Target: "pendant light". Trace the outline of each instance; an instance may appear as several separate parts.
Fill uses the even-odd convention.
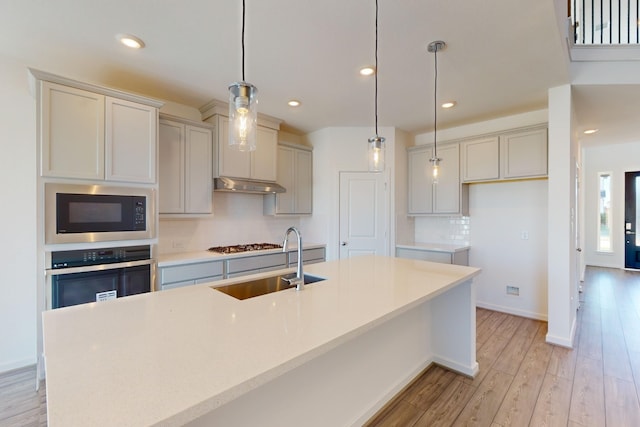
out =
[[[230,148],[240,151],[254,151],[256,147],[257,107],[257,88],[253,85],[245,81],[245,63],[244,48],[245,26],[245,0],[242,1],[242,81],[233,83],[229,87],[229,142]]]
[[[437,156],[437,84],[437,76],[438,72],[437,61],[437,53],[446,47],[446,43],[440,40],[429,43],[428,48],[428,52],[434,53],[434,139],[433,156],[429,161],[433,164],[432,169],[433,183],[437,185],[439,177],[439,169],[442,159]]]
[[[369,171],[374,172],[379,172],[384,170],[385,164],[385,138],[378,135],[378,104],[377,100],[378,96],[378,86],[377,82],[378,70],[378,0],[375,0],[375,68],[374,72],[375,86],[375,136],[368,139],[368,155]]]

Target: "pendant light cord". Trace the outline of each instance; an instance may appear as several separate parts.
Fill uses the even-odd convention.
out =
[[[437,159],[437,80],[438,72],[437,61],[437,57],[438,47],[436,46],[434,53],[434,66],[435,70],[434,75],[434,158]]]
[[[246,81],[245,78],[245,57],[244,53],[245,49],[245,0],[243,0],[242,5],[242,39],[241,43],[242,47],[242,82]]]
[[[375,3],[376,7],[375,26],[375,80],[374,78],[375,84],[375,134],[378,138],[378,0],[376,0]]]

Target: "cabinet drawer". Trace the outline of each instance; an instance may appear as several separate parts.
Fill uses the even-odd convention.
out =
[[[262,255],[232,259],[227,261],[227,273],[228,277],[233,277],[232,275],[236,273],[251,270],[256,270],[274,267],[286,268],[287,262],[286,253],[276,253],[274,254]]]
[[[312,249],[307,249],[303,250],[303,263],[316,262],[321,262],[325,260],[325,248],[316,248]],[[289,265],[297,263],[298,257],[297,251],[293,251],[288,253]]]
[[[431,251],[423,250],[415,250],[403,248],[396,249],[396,256],[400,258],[404,258],[422,260],[443,263],[452,264],[452,258],[450,253],[444,252]]]
[[[188,286],[194,285],[196,281],[192,280],[186,280],[188,281],[173,282],[175,283],[165,284],[161,285],[161,289],[162,291],[172,289]]]
[[[223,266],[222,261],[216,261],[214,262],[210,262],[191,264],[160,268],[160,281],[162,285],[174,282],[178,282],[216,276],[222,276],[223,272]]]

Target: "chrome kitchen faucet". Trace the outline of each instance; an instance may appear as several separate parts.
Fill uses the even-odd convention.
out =
[[[287,252],[288,239],[290,232],[294,232],[297,237],[297,241],[298,249],[297,247],[298,263],[297,268],[296,275],[295,279],[291,279],[289,283],[292,285],[296,284],[296,290],[300,291],[304,289],[303,261],[302,246],[302,240],[300,232],[297,228],[292,226],[288,228],[285,234],[283,245],[283,252]]]

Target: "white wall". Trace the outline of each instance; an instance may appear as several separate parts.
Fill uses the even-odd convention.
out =
[[[416,217],[414,240],[420,242],[470,244],[470,265],[481,268],[482,272],[475,280],[477,288],[477,302],[480,306],[528,317],[540,319],[547,319],[547,182],[542,180],[474,184],[470,185],[469,217]],[[544,123],[548,120],[548,110],[539,110],[438,131],[439,141],[443,142]],[[433,133],[416,135],[416,145],[433,143]],[[520,297],[506,296],[506,285],[520,287]],[[523,230],[528,233],[529,240],[521,240]]]
[[[616,268],[624,268],[624,253],[625,249],[624,238],[624,216],[625,200],[624,189],[625,185],[624,178],[625,171],[640,171],[640,142],[620,144],[609,144],[601,146],[583,148],[583,166],[584,204],[585,208],[583,248],[586,264],[596,266]],[[612,172],[612,253],[597,252],[597,232],[599,225],[598,205],[599,199],[599,172]]]
[[[477,290],[476,294],[478,306],[495,310],[532,318],[547,319],[547,180],[527,180],[509,182],[477,184],[470,185],[470,249],[469,257],[470,265],[482,268],[482,272],[475,280]],[[514,286],[519,288],[519,296],[506,295],[506,286]]]
[[[339,171],[359,172],[368,170],[367,153],[368,146],[367,141],[372,135],[372,127],[335,127],[322,129],[307,135],[308,142],[314,147],[313,160],[313,217],[301,219],[301,226],[309,230],[309,239],[320,242],[327,242],[327,260],[339,259]],[[386,137],[386,162],[385,173],[388,179],[393,176],[395,148],[395,128],[380,128],[380,135]],[[393,183],[388,187],[393,189]]]
[[[575,225],[576,205],[575,176],[578,159],[577,140],[574,129],[575,121],[570,84],[549,89],[549,145],[548,156],[549,160],[548,173],[549,178],[548,201],[548,285],[549,289],[548,304],[548,332],[546,338],[548,342],[572,348],[575,333],[578,298],[577,288],[578,284]]]
[[[0,247],[0,320],[0,372],[32,364],[36,362],[36,215],[36,103],[29,91],[26,65],[0,55],[0,115],[3,119],[0,128],[0,181],[2,185],[1,196],[4,208],[0,210],[0,235],[3,243]]]

